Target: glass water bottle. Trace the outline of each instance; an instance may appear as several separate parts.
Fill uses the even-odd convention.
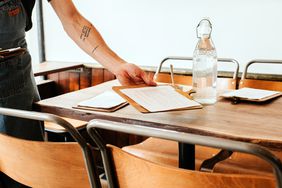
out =
[[[197,36],[199,39],[194,52],[193,57],[193,70],[192,74],[193,78],[193,89],[197,92],[193,94],[193,99],[202,104],[214,104],[217,100],[216,84],[217,76],[217,55],[216,50],[213,43],[211,39],[211,35],[212,27],[211,23],[208,19],[204,19],[200,21],[197,27]]]

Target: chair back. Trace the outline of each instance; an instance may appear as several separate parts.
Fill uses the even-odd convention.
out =
[[[119,188],[129,188],[133,187],[146,188],[157,188],[155,187],[170,188],[174,187],[181,188],[212,188],[216,187],[225,188],[247,188],[251,187],[262,188],[268,187],[269,188],[275,188],[275,183],[273,178],[262,177],[251,175],[238,175],[230,174],[208,173],[196,171],[186,170],[174,167],[166,166],[157,164],[138,157],[126,152],[121,149],[111,145],[106,145],[111,154],[113,162],[113,166],[114,172],[112,172],[116,175],[117,183]]]
[[[282,91],[282,80],[280,81],[259,80],[255,79],[248,79],[247,76],[250,65],[255,64],[266,64],[270,65],[275,64],[281,64],[282,66],[282,60],[253,60],[249,62],[246,65],[242,75],[241,79],[239,83],[239,88],[250,87],[250,88],[263,89],[269,90]]]
[[[239,68],[239,64],[235,59],[223,58],[218,58],[218,62],[228,63],[230,64],[234,64],[233,74],[232,78],[228,78],[218,77],[217,80],[217,88],[220,89],[236,89],[237,83],[237,79]],[[155,74],[154,78],[156,82],[169,83],[171,83],[171,78],[169,74],[167,73],[163,73],[162,71],[163,65],[167,62],[171,60],[175,60],[181,62],[192,62],[193,58],[191,57],[184,57],[170,56],[172,57],[167,57],[163,59],[159,65]],[[177,84],[188,85],[192,86],[192,76],[190,75],[186,75],[174,74],[174,82]]]
[[[72,188],[79,187],[86,188],[90,186],[84,161],[83,154],[79,145],[75,142],[69,143],[65,143],[29,141],[8,136],[0,133],[0,171],[17,181],[28,186],[33,187],[74,187]]]
[[[160,165],[135,156],[110,145],[106,146],[102,138],[96,129],[103,129],[121,132],[131,134],[158,138],[177,141],[182,143],[186,143],[204,146],[219,148],[231,151],[235,151],[254,155],[264,160],[272,165],[276,180],[276,187],[282,188],[282,164],[280,160],[270,152],[264,148],[255,144],[247,143],[219,138],[197,135],[193,134],[167,130],[155,126],[154,128],[144,126],[104,120],[95,119],[89,122],[87,126],[87,130],[90,136],[95,142],[99,148],[103,159],[104,166],[110,188],[117,187],[121,188],[134,187],[147,187],[145,188],[162,187],[166,188],[173,187],[189,188],[198,187],[210,188],[217,187],[231,188],[264,187],[275,187],[275,182],[273,178],[265,177],[264,176],[235,174],[226,174],[203,172],[199,172],[188,170],[179,169],[174,167]],[[112,155],[108,156],[110,152]]]
[[[79,187],[83,188],[87,187],[96,188],[100,188],[101,184],[98,177],[96,168],[94,164],[94,159],[92,147],[88,145],[86,141],[72,125],[65,120],[57,116],[51,114],[4,108],[0,107],[0,114],[22,118],[52,122],[64,127],[77,142],[46,142],[32,141],[16,138],[2,134],[0,134],[0,171],[22,184],[32,187],[54,187],[59,188],[64,187],[75,188]]]

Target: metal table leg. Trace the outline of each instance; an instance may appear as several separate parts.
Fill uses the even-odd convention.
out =
[[[179,143],[179,168],[189,169],[191,170],[195,170],[195,145],[193,144],[189,144]]]

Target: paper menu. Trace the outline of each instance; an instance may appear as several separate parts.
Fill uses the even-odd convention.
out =
[[[192,100],[191,100],[184,96],[179,93],[171,86],[165,85],[167,86],[146,87],[132,88],[120,89],[121,94],[122,93],[131,99],[150,112],[156,112],[174,110],[179,109],[198,108],[202,107],[200,104]]]
[[[99,108],[108,109],[113,108],[122,104],[126,103],[126,100],[125,100],[116,93],[115,92],[111,90],[112,91],[106,91],[94,97],[87,100],[85,100],[77,104],[79,105],[76,106],[81,107],[95,108]]]
[[[249,100],[262,101],[276,97],[282,95],[282,93],[277,91],[264,90],[260,89],[248,88],[242,88],[237,90],[236,90],[222,94],[221,96],[229,98],[233,97],[237,97],[243,99]]]

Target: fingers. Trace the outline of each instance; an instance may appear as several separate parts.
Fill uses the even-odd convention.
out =
[[[135,85],[144,84],[144,81],[136,75],[129,75],[126,71],[124,74],[120,75],[117,76],[117,78],[119,81],[121,85],[126,86],[131,86]]]
[[[155,86],[156,84],[153,80],[153,75],[151,74],[147,74],[141,69],[137,66],[133,64],[124,64],[122,68],[121,70],[120,68],[119,74],[116,74],[117,78],[122,85],[136,85],[143,84],[145,83],[146,85]]]
[[[134,73],[132,77],[136,84],[142,84],[146,83],[144,84],[152,86],[158,85],[153,81],[153,74],[148,74],[143,71],[143,70],[136,66],[135,65],[135,70],[133,71]]]
[[[129,79],[129,77],[128,72],[124,71],[119,71],[117,75],[116,73],[116,78],[117,78],[121,85],[126,86],[132,85],[133,84],[131,79]]]
[[[156,86],[157,85],[156,82],[153,81],[153,77],[152,74],[147,74],[143,71],[141,71],[140,75],[143,80],[145,83],[146,84],[152,86]]]

